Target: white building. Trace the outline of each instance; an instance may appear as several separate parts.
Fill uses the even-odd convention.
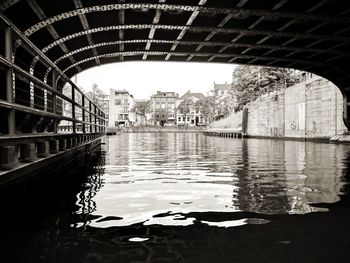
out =
[[[197,101],[201,99],[204,99],[206,97],[201,93],[194,93],[189,90],[182,96],[181,96],[177,102],[177,125],[180,126],[201,126],[206,124],[206,120],[205,118],[199,110],[195,106]],[[187,100],[191,101],[191,105],[189,105],[189,112],[186,114],[180,113],[182,112],[178,109],[179,105],[185,100]]]
[[[135,123],[136,119],[135,114],[130,111],[134,105],[134,100],[133,96],[128,91],[124,90],[118,90],[110,89],[109,104],[109,120],[108,127],[127,127],[131,126]]]

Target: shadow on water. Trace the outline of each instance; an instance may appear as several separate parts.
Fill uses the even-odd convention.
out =
[[[239,188],[233,195],[237,197],[238,209],[234,211],[191,211],[177,212],[171,211],[152,215],[153,218],[173,217],[174,221],[185,222],[189,220],[191,224],[173,225],[147,224],[147,220],[130,225],[116,226],[123,218],[112,214],[102,216],[97,213],[96,195],[104,188],[105,161],[104,157],[91,161],[89,166],[71,173],[67,172],[65,179],[30,195],[26,194],[12,200],[11,205],[3,206],[0,223],[2,256],[1,262],[92,262],[238,262],[349,262],[350,230],[350,210],[349,179],[350,150],[345,148],[341,157],[343,167],[337,168],[342,182],[339,197],[336,202],[313,203],[308,206],[315,208],[302,213],[293,213],[293,209],[298,211],[304,207],[291,199],[294,195],[285,194],[276,198],[275,192],[284,191],[288,188],[288,177],[282,183],[276,179],[274,189],[265,188],[266,181],[248,172],[255,169],[252,159],[254,145],[242,140],[241,150],[241,167],[236,171]],[[291,147],[299,147],[292,143],[285,146],[273,146],[273,151],[279,151],[280,156],[288,156],[288,160],[301,157],[297,155],[290,156]],[[107,227],[98,227],[89,223],[93,222],[111,222]],[[267,163],[277,156],[266,156]],[[275,213],[271,209],[271,203],[278,208]],[[308,144],[309,150],[314,151],[313,144]],[[318,158],[317,154],[305,158]],[[308,169],[306,163],[302,170]],[[282,161],[286,167],[290,165]],[[314,200],[311,192],[310,200]],[[307,173],[312,174],[312,169]],[[268,144],[263,146],[269,148]],[[253,181],[248,178],[253,177]]]

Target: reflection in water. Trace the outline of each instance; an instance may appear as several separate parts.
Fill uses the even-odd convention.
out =
[[[192,225],[196,218],[188,218],[177,213],[216,211],[214,212],[224,212],[247,211],[268,214],[302,214],[308,212],[325,210],[309,205],[313,203],[329,203],[338,201],[342,186],[340,162],[346,152],[343,146],[288,141],[266,140],[229,140],[221,138],[204,137],[200,134],[168,133],[151,133],[147,134],[125,134],[108,138],[106,142],[107,152],[104,179],[104,186],[94,199],[96,206],[95,214],[101,216],[114,216],[123,219],[117,220],[93,220],[89,225],[98,227],[125,226],[136,223],[170,225]],[[169,215],[161,217],[153,216],[171,211]]]
[[[13,223],[20,234],[13,241],[22,240],[23,244],[16,247],[16,253],[12,253],[11,262],[213,262],[348,262],[347,249],[350,243],[347,239],[350,233],[350,211],[348,193],[348,174],[350,146],[278,140],[245,140],[208,137],[194,133],[136,133],[107,137],[105,141],[105,165],[96,165],[94,171],[88,173],[84,183],[79,188],[64,193],[69,196],[52,212],[33,221],[28,219]]]

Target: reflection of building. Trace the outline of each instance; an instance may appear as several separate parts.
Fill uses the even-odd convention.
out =
[[[113,127],[128,126],[132,125],[135,121],[135,117],[131,110],[134,104],[134,100],[133,95],[129,94],[129,92],[125,90],[118,90],[110,89],[109,112],[109,127]]]
[[[175,122],[176,114],[176,104],[179,97],[178,93],[172,92],[165,92],[157,91],[157,93],[151,96],[151,106],[153,114],[152,118],[154,123],[154,125],[175,125],[176,121]]]
[[[192,93],[189,89],[184,95],[180,97],[177,103],[177,125],[194,125],[198,126],[201,125],[205,125],[206,122],[200,111],[196,108],[196,102],[201,99],[203,99],[206,97],[201,93]],[[178,107],[184,102],[188,101],[189,102],[188,109],[188,113],[185,114],[180,111]]]

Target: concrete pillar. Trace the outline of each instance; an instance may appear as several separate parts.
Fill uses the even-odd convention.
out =
[[[54,154],[58,152],[60,147],[59,144],[59,140],[52,140],[49,142],[50,152],[52,154]]]
[[[66,139],[60,139],[59,142],[59,150],[62,151],[66,150]]]
[[[33,162],[36,158],[36,145],[33,143],[28,143],[26,144],[21,144],[20,147],[20,160],[23,162]]]
[[[0,147],[0,168],[3,169],[7,169],[5,170],[11,169],[16,166],[16,165],[18,162],[17,154],[15,146],[4,146]]]
[[[42,157],[43,158],[49,156],[50,152],[50,146],[48,141],[44,141],[46,142],[39,142],[37,143],[37,147],[38,157]]]

